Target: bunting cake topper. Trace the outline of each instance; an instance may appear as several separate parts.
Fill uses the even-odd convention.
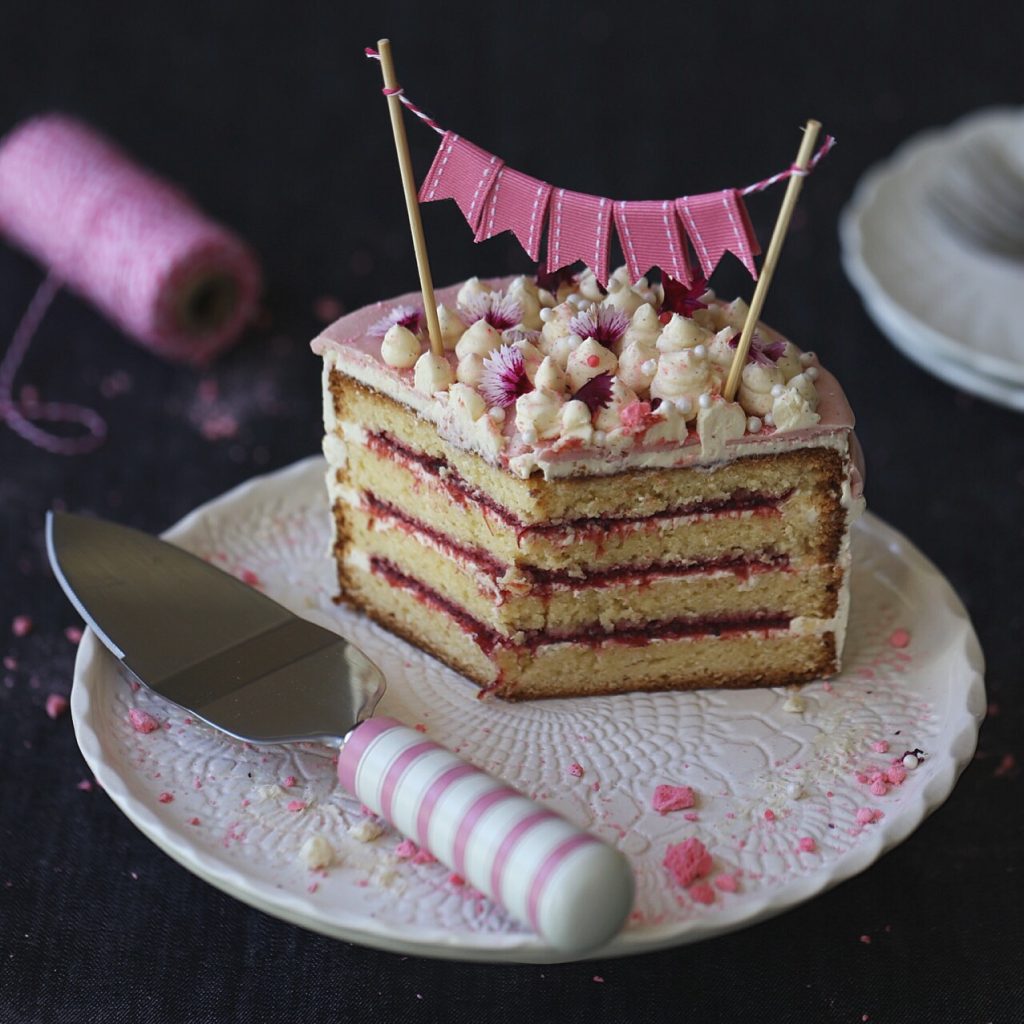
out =
[[[832,135],[815,151],[820,122],[808,120],[796,159],[790,167],[749,186],[659,200],[619,201],[556,187],[507,166],[503,160],[453,132],[447,131],[406,97],[396,79],[388,39],[378,41],[378,50],[366,47],[365,56],[381,62],[415,250],[432,352],[440,359],[443,353],[418,203],[454,198],[479,242],[510,230],[533,260],[538,260],[546,221],[548,239],[543,271],[550,276],[580,261],[590,268],[603,288],[609,283],[608,263],[613,222],[619,237],[630,278],[635,283],[654,267],[661,270],[670,284],[689,292],[701,281],[691,267],[686,242],[693,246],[705,285],[727,251],[734,253],[757,283],[722,395],[732,402],[803,180],[836,143]],[[744,197],[788,179],[787,188],[760,274],[754,258],[762,252],[745,206]],[[403,105],[442,137],[429,171],[417,194],[400,112]]]
[[[759,273],[754,258],[762,252],[746,209],[745,196],[797,175],[806,175],[828,152],[836,141],[829,135],[804,169],[794,166],[744,188],[728,188],[709,193],[659,200],[619,201],[560,188],[523,173],[458,134],[445,130],[410,101],[400,89],[384,90],[442,136],[434,161],[417,194],[421,203],[453,198],[480,242],[510,230],[531,258],[538,262],[545,223],[547,228],[546,271],[550,273],[582,260],[603,286],[607,284],[611,231],[614,225],[633,282],[655,267],[688,286],[693,275],[686,243],[691,244],[704,277],[709,279],[727,251],[733,253],[756,281]],[[366,48],[368,58],[381,59],[377,50]]]

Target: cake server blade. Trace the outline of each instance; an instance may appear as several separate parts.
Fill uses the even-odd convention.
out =
[[[384,690],[384,677],[359,649],[332,630],[305,620],[204,560],[147,534],[102,520],[64,513],[49,513],[46,532],[49,560],[65,593],[104,644],[140,682],[203,721],[239,739],[254,743],[319,740],[339,746],[338,781],[364,804],[570,957],[604,946],[618,932],[631,908],[634,888],[632,872],[623,854],[393,718],[369,718]]]
[[[224,732],[252,743],[340,739],[371,713],[383,691],[384,677],[370,661],[337,633],[298,616],[246,584],[189,552],[139,531],[99,519],[64,513],[47,515],[47,544],[51,566],[69,599],[107,647],[137,679],[157,693]]]

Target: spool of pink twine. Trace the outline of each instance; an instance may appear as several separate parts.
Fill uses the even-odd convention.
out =
[[[236,236],[204,216],[182,191],[137,165],[116,145],[84,124],[66,115],[51,114],[28,120],[0,140],[0,234],[35,257],[50,273],[22,322],[0,369],[0,413],[12,428],[39,445],[42,434],[54,441],[41,445],[60,454],[88,450],[102,441],[102,420],[89,410],[49,403],[27,407],[14,402],[11,392],[15,371],[59,282],[88,300],[133,339],[165,359],[203,365],[236,340],[256,309],[260,288],[260,270],[254,255]],[[70,439],[24,429],[32,419],[75,421],[85,426],[88,435]]]

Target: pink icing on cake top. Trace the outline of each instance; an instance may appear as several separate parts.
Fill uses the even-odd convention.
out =
[[[317,355],[335,354],[340,370],[366,382],[372,377],[372,387],[420,410],[432,401],[432,396],[416,391],[413,369],[400,369],[388,365],[381,359],[381,338],[369,330],[397,306],[422,306],[420,292],[410,292],[392,299],[380,301],[342,317],[327,327],[310,345]],[[741,444],[753,453],[761,446],[782,440],[788,445],[852,431],[854,417],[839,382],[812,356],[810,364],[818,371],[815,383],[820,421],[814,426],[777,433],[767,429],[726,442],[729,449]],[[505,464],[510,460],[532,452],[549,464],[567,463],[572,465],[591,461],[615,463],[625,461],[623,454],[614,455],[608,448],[561,444],[543,440],[527,442],[516,429],[514,416],[508,414],[499,426],[506,445],[498,462]],[[680,455],[674,464],[686,465],[699,460],[701,445],[693,429],[683,443],[638,444],[629,450],[628,457],[633,458],[652,452],[678,450]],[[859,497],[863,483],[863,461],[854,438],[851,444],[852,469],[851,482],[854,497]],[[461,283],[435,291],[436,302],[454,308]],[[488,279],[484,283],[496,289],[505,288],[513,278]],[[458,362],[454,352],[447,352],[446,357],[454,375]]]

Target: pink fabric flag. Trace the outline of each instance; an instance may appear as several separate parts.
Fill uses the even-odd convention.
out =
[[[681,237],[674,204],[671,200],[658,201],[619,201],[614,204],[614,216],[631,281],[635,282],[655,265],[685,285],[689,285],[692,277],[684,241]]]
[[[699,260],[705,277],[709,278],[726,250],[733,252],[741,261],[755,280],[759,274],[753,257],[761,251],[740,193],[733,188],[719,192],[678,198],[676,205]]]
[[[534,261],[538,260],[544,221],[552,189],[551,185],[533,178],[507,166],[503,166],[498,171],[484,206],[474,241],[480,242],[508,230],[512,231],[525,250]]]
[[[559,188],[552,192],[546,263],[546,272],[551,273],[581,259],[591,269],[602,286],[608,283],[608,257],[613,203],[607,198],[574,192]]]
[[[489,193],[503,161],[481,149],[454,133],[445,132],[431,167],[420,189],[419,200],[425,202],[454,198],[473,230],[477,229]]]

